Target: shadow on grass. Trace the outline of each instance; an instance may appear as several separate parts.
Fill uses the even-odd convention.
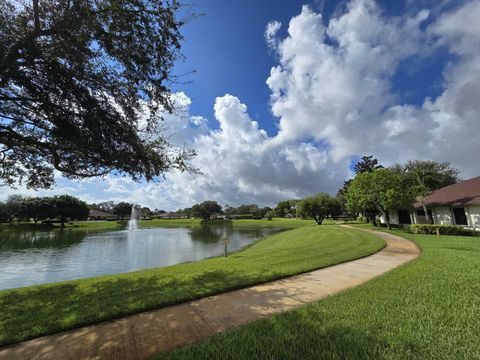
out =
[[[378,337],[353,330],[341,324],[330,326],[323,325],[330,322],[327,315],[309,307],[266,319],[186,348],[163,356],[175,358],[248,359],[257,358],[280,359],[373,359],[387,346]],[[37,299],[32,300],[13,292],[7,297],[2,297],[0,304],[18,302],[24,317],[20,323],[20,309],[14,309],[18,313],[7,312],[11,315],[19,315],[9,321],[2,318],[1,333],[5,334],[10,329],[9,338],[2,338],[3,343],[19,340],[23,332],[28,331],[32,322],[36,323],[36,331],[43,333],[64,330],[69,327],[77,327],[84,323],[92,323],[95,315],[96,322],[130,314],[137,308],[144,310],[158,307],[158,298],[162,298],[165,306],[169,299],[176,299],[179,293],[191,298],[196,298],[196,289],[191,287],[191,281],[174,280],[163,283],[150,279],[129,280],[125,279],[112,280],[91,284],[88,289],[70,284],[40,291]],[[203,311],[208,311],[210,320],[216,317],[218,322],[230,326],[238,326],[266,316],[265,310],[285,310],[294,299],[300,304],[305,302],[303,296],[305,289],[285,288],[269,289],[268,293],[247,288],[237,293],[235,298],[214,298]],[[163,331],[168,331],[168,336],[188,340],[188,332],[197,331],[191,322],[162,321],[162,317],[148,320],[148,314],[143,321],[137,321],[133,331],[120,326],[117,333],[109,338],[109,347],[120,350],[128,344],[130,335],[142,337],[159,331],[151,327],[160,326]],[[219,284],[226,281],[236,283],[248,281],[248,276],[239,276],[227,271],[212,271],[191,278],[203,288],[217,289]],[[45,339],[28,347],[27,352],[38,352],[48,344],[54,356],[56,350],[62,351],[61,341],[69,341],[63,335],[60,341]],[[178,312],[184,320],[198,315],[188,313],[188,307]],[[171,320],[172,312],[168,309],[163,315]],[[232,306],[226,305],[223,301],[232,301]],[[101,339],[101,328],[96,337]],[[58,296],[64,304],[58,305]],[[12,346],[11,350],[14,354],[16,349]],[[198,339],[196,332],[192,338]],[[141,291],[143,296],[138,296]]]
[[[383,340],[379,333],[368,331],[362,332],[347,326],[340,324],[332,326],[324,326],[325,322],[331,324],[331,319],[317,312],[307,311],[294,311],[253,323],[249,325],[176,350],[170,353],[160,354],[154,359],[236,359],[377,359],[383,359],[385,352],[390,348],[390,344]],[[415,352],[414,346],[407,344],[403,345]]]
[[[327,241],[319,241],[315,253],[305,244],[297,248],[296,257],[288,257],[290,253],[288,247],[281,247],[267,256],[259,250],[251,256],[251,261],[247,263],[235,259],[235,255],[226,259],[222,258],[210,261],[179,265],[169,268],[146,270],[136,273],[114,275],[95,279],[87,279],[0,292],[0,344],[4,345],[81,326],[88,325],[203,297],[260,283],[346,261],[360,256],[358,248],[350,246],[348,241],[343,241],[343,236],[338,236]],[[371,246],[368,240],[365,254],[378,250],[377,245]],[[306,234],[307,240],[318,234],[307,226]],[[293,266],[293,260],[297,260],[302,266]],[[292,233],[286,237],[286,241],[296,234]],[[341,229],[340,235],[346,230]]]
[[[259,279],[257,274],[239,274],[233,271],[209,271],[196,275],[186,275],[182,278],[168,279],[160,277],[111,278],[111,280],[71,282],[64,284],[59,283],[52,286],[33,287],[3,291],[0,295],[0,345],[5,345],[36,337],[117,318],[174,304],[187,301],[257,283]]]

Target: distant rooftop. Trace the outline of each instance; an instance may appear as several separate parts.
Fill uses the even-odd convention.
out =
[[[90,209],[89,216],[92,217],[116,217],[116,215],[102,211],[93,209],[91,211]]]

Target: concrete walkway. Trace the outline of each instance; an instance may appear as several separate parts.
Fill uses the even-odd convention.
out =
[[[130,316],[118,320],[81,328],[53,335],[38,338],[0,349],[0,359],[124,359],[147,359],[157,353],[171,350],[213,335],[328,296],[363,283],[417,257],[420,253],[419,248],[411,242],[401,237],[381,232],[373,232],[378,236],[386,240],[386,247],[373,255],[360,259],[265,284],[226,293],[153,311]]]

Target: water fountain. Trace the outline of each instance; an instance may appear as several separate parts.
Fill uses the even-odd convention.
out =
[[[138,221],[139,213],[135,205],[132,206],[130,221],[129,219],[128,225],[129,231],[133,231],[138,229]]]

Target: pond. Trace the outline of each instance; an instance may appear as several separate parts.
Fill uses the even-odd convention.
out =
[[[229,252],[238,250],[263,237],[282,230],[271,228],[235,228],[228,226],[203,225],[190,228],[150,228],[131,231],[123,230],[93,233],[79,230],[29,231],[0,231],[0,290],[109,274],[116,274],[149,268],[160,267],[222,255],[224,251],[224,238],[228,237],[230,241],[228,247]]]

